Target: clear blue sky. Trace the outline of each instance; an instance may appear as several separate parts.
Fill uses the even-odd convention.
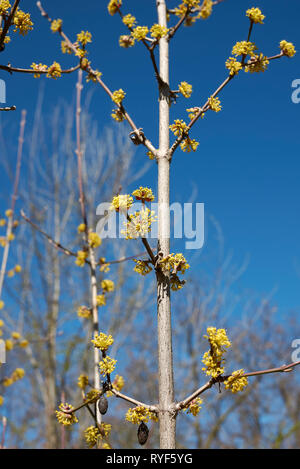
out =
[[[250,254],[250,264],[242,279],[243,286],[263,294],[278,286],[275,298],[279,304],[282,315],[288,314],[288,310],[299,306],[300,275],[294,266],[298,262],[300,272],[300,233],[299,210],[300,141],[299,136],[300,106],[291,102],[291,82],[300,77],[300,52],[292,60],[286,58],[272,62],[267,73],[250,75],[243,73],[228,86],[220,96],[224,110],[217,114],[210,113],[193,128],[192,137],[201,142],[196,154],[176,153],[172,166],[171,201],[187,201],[194,187],[197,186],[197,201],[205,203],[207,215],[213,215],[219,222],[223,230],[227,249],[232,249],[237,262]],[[215,8],[213,16],[205,21],[199,21],[193,28],[183,28],[171,43],[171,84],[175,90],[180,81],[192,82],[194,91],[191,100],[180,100],[172,110],[172,118],[186,118],[185,108],[195,105],[201,105],[227,75],[224,64],[235,41],[246,39],[248,26],[245,9],[258,5],[266,16],[265,25],[256,25],[252,39],[267,56],[278,53],[278,42],[283,39],[293,42],[300,51],[300,33],[299,28],[300,4],[299,0],[261,0],[256,3],[249,0],[226,0]],[[54,0],[44,0],[43,4],[53,18],[63,18],[65,31],[72,36],[83,29],[92,32],[94,41],[90,48],[90,56],[94,66],[103,72],[103,78],[112,89],[123,88],[127,94],[125,103],[137,126],[142,128],[157,146],[157,91],[149,58],[141,45],[127,50],[118,48],[118,36],[126,32],[118,16],[112,17],[107,14],[107,0],[98,2],[92,0],[65,2]],[[74,63],[73,58],[60,55],[60,38],[50,32],[48,24],[40,18],[35,1],[22,1],[22,9],[31,11],[36,27],[26,38],[16,38],[1,56],[0,63],[23,67],[29,66],[33,61],[47,63],[57,60],[66,68]],[[9,75],[2,71],[0,75],[7,82],[7,104],[17,104],[18,112],[2,114],[2,126],[18,126],[21,108],[27,108],[29,124],[32,120],[38,92],[39,82],[30,76]],[[44,111],[50,112],[59,97],[72,100],[76,74],[56,81],[46,79],[46,96]],[[141,24],[152,25],[156,20],[154,0],[123,0],[124,13],[132,12]],[[111,103],[101,88],[96,87],[91,111],[102,126],[110,122]],[[141,180],[141,184],[155,186],[156,163]],[[137,168],[143,164],[145,152],[139,149],[136,161]],[[179,2],[170,0],[167,5],[173,7]],[[208,229],[206,245],[212,241]],[[85,93],[95,85],[89,84],[85,88]],[[4,176],[0,176],[1,188]]]

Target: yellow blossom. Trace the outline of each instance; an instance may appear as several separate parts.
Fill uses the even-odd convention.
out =
[[[57,32],[61,31],[62,26],[62,22],[63,23],[61,19],[56,19],[52,21],[51,25],[51,29],[53,32]]]
[[[189,129],[188,128],[187,124],[182,120],[177,119],[173,122],[175,123],[169,126],[169,127],[174,134],[176,136],[180,136],[184,133],[187,133]]]
[[[110,264],[105,262],[106,259],[103,257],[99,259],[100,267],[99,271],[107,273],[110,269]]]
[[[14,332],[16,331],[12,332],[11,337],[16,340],[19,340],[21,336],[22,335],[18,332]]]
[[[122,19],[122,23],[123,21],[124,25],[128,26],[128,28],[132,28],[136,23],[136,19],[133,15],[129,14],[126,14]]]
[[[73,51],[69,45],[68,45],[67,41],[62,41],[61,43],[61,47],[62,53],[66,53],[71,54],[73,53]]]
[[[87,318],[91,317],[92,313],[91,309],[85,306],[80,306],[77,311],[77,316],[83,318]]]
[[[79,250],[77,253],[77,257],[75,263],[77,265],[81,267],[85,265],[85,262],[88,256],[88,252],[86,251]]]
[[[136,407],[128,409],[125,419],[130,422],[134,424],[139,424],[142,422],[146,423],[150,419],[156,421],[158,420],[156,413],[153,412],[146,408],[142,406],[136,406]]]
[[[125,383],[123,377],[117,374],[113,382],[112,383],[112,388],[116,390],[117,391],[121,391],[123,388]],[[109,397],[113,396],[113,393],[111,391],[107,391],[106,394],[107,397]]]
[[[25,376],[25,372],[24,369],[20,368],[16,368],[13,373],[12,372],[11,378],[14,382],[21,379]]]
[[[92,42],[92,36],[90,32],[88,31],[82,31],[78,34],[77,35],[77,42],[81,43],[83,45],[81,46],[86,46],[87,44]]]
[[[13,269],[11,271],[10,269],[7,273],[7,277],[9,278],[13,277],[15,273]]]
[[[242,68],[242,64],[233,57],[229,57],[226,62],[226,68],[230,71],[230,75],[236,75]]]
[[[203,401],[202,399],[198,397],[191,401],[191,402],[186,408],[182,409],[188,413],[190,413],[194,416],[197,416],[200,411]]]
[[[216,112],[217,112],[221,111],[222,107],[220,101],[218,97],[215,97],[215,99],[212,95],[208,100],[209,106],[210,104],[210,109]]]
[[[11,7],[11,5],[9,1],[7,0],[1,0],[0,3],[0,13],[1,15],[6,14],[7,14],[8,11]]]
[[[104,292],[113,292],[115,287],[114,286],[114,282],[110,280],[106,279],[101,282],[101,287]]]
[[[4,400],[3,396],[0,396],[0,406],[2,406],[4,402]]]
[[[101,434],[99,429],[97,427],[91,426],[84,431],[84,437],[88,446],[90,449],[94,447],[97,443],[99,438],[101,438]]]
[[[125,97],[126,93],[121,89],[114,91],[112,95],[112,99],[116,104],[120,105]]]
[[[126,119],[125,115],[123,113],[120,109],[114,109],[111,114],[112,118],[118,122],[122,122],[125,118]]]
[[[20,265],[16,265],[14,268],[14,269],[16,273],[20,273],[22,271],[22,267]]]
[[[269,64],[269,61],[266,56],[265,56],[261,53],[260,55],[256,55],[250,58],[245,68],[245,72],[255,73],[264,72]]]
[[[108,375],[106,374],[110,374],[114,371],[117,360],[110,358],[112,357],[107,356],[99,363],[100,369],[100,373],[104,376]]]
[[[69,426],[73,424],[78,422],[78,420],[74,413],[64,413],[67,411],[69,412],[73,410],[73,406],[66,403],[65,404],[61,403],[59,407],[60,411],[55,411],[58,422],[66,426]]]
[[[134,38],[130,35],[121,35],[119,39],[119,43],[120,47],[127,48],[134,46],[135,42]]]
[[[147,153],[147,157],[148,156],[150,160],[155,160],[155,155],[150,151],[148,151]]]
[[[152,267],[150,266],[148,262],[133,259],[136,264],[133,270],[138,273],[144,276],[151,272],[152,271]]]
[[[25,36],[28,32],[29,31],[33,29],[33,23],[31,20],[30,14],[24,12],[18,8],[15,13],[13,20],[13,23],[15,27],[14,32],[18,31],[21,35]]]
[[[102,243],[102,241],[98,234],[94,232],[90,232],[88,235],[88,237],[89,245],[93,248],[98,248]]]
[[[125,235],[126,239],[136,239],[140,237],[144,237],[151,231],[151,227],[152,223],[157,221],[157,217],[155,216],[155,212],[150,210],[149,208],[143,208],[142,210],[138,211],[128,217],[131,218],[126,222],[124,222],[125,230],[121,230],[121,234]]]
[[[6,220],[4,219],[0,219],[0,227],[2,227],[6,225]]]
[[[134,191],[132,194],[137,200],[141,200],[143,202],[150,202],[154,201],[155,197],[152,192],[152,189],[150,188],[140,186],[140,188]]]
[[[182,151],[187,152],[196,151],[199,144],[195,139],[190,139],[190,137],[187,137],[180,145]]]
[[[244,371],[245,370],[241,369],[232,373],[232,374],[225,382],[224,380],[225,388],[226,389],[230,389],[232,393],[236,393],[243,390],[248,384],[248,382],[247,377],[244,377]]]
[[[13,241],[15,239],[15,235],[12,233],[10,233],[7,238],[8,241]]]
[[[127,212],[131,206],[133,202],[133,198],[129,195],[118,195],[113,198],[110,208],[110,210],[114,210],[121,213]]]
[[[89,72],[86,79],[87,82],[91,81],[95,83],[101,78],[102,74],[103,73],[98,70],[93,70]]]
[[[104,294],[101,294],[97,295],[97,305],[98,307],[105,306],[106,304],[106,299]]]
[[[77,229],[78,233],[84,233],[86,229],[86,225],[83,223],[79,225]]]
[[[152,37],[159,40],[160,39],[168,34],[168,28],[165,27],[158,24],[154,24],[151,28],[150,30],[151,34]]]
[[[50,78],[56,79],[62,76],[61,75],[62,70],[60,65],[58,62],[54,62],[51,66],[48,67],[47,72],[47,77]]]
[[[280,48],[284,55],[288,56],[289,57],[293,57],[296,53],[295,46],[290,42],[285,41],[287,40],[282,40],[280,43]]]
[[[184,81],[179,84],[179,90],[182,95],[186,98],[189,98],[191,96],[192,92],[192,85],[191,85]]]
[[[206,19],[211,15],[213,7],[213,1],[211,0],[204,0],[202,5],[201,8],[200,12],[198,16],[203,19]]]
[[[25,348],[29,345],[29,341],[25,339],[21,340],[18,344],[21,348]]]
[[[5,342],[5,347],[7,351],[8,351],[12,350],[14,346],[12,340],[8,339]]]
[[[138,26],[134,28],[132,32],[132,36],[138,41],[140,41],[146,38],[147,34],[148,34],[149,30],[147,26]]]
[[[9,218],[13,216],[13,210],[9,209],[5,211],[5,215],[8,219]]]
[[[110,15],[114,15],[118,10],[122,4],[122,0],[110,0],[107,8],[108,8],[109,13]]]
[[[81,374],[78,378],[78,386],[79,388],[84,390],[88,385],[89,384],[89,380],[87,375],[83,374]]]
[[[202,361],[206,367],[201,369],[209,376],[215,378],[224,372],[224,364],[225,362],[223,356],[226,352],[226,348],[230,347],[231,343],[227,337],[225,329],[217,329],[214,327],[207,327],[207,335],[203,336],[208,339],[210,346],[210,350],[204,353]]]
[[[33,63],[31,64],[31,68],[35,71],[34,76],[34,78],[40,78],[41,72],[46,72],[48,70],[48,66],[44,64],[40,63],[39,64]]]
[[[234,46],[232,50],[232,54],[236,56],[243,55],[253,55],[257,49],[256,45],[254,43],[247,41],[240,41],[242,42],[237,42]]]
[[[95,336],[93,340],[91,341],[94,345],[95,347],[100,349],[102,351],[107,351],[110,345],[111,346],[114,342],[114,340],[112,336],[111,335],[107,335],[101,332],[99,333],[101,334],[95,334]]]
[[[247,10],[246,13],[246,17],[247,15],[252,22],[253,20],[253,23],[258,23],[263,24],[263,21],[265,17],[265,14],[264,16],[259,8],[252,7],[254,8],[252,8]]]
[[[159,264],[164,273],[169,271],[173,273],[181,272],[183,275],[187,269],[189,269],[190,265],[187,262],[184,256],[180,253],[175,254],[175,255],[172,253],[167,256],[161,260],[160,260]]]

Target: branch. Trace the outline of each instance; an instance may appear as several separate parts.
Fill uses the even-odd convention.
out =
[[[115,104],[122,113],[132,129],[137,136],[140,143],[144,145],[148,150],[156,156],[157,152],[151,141],[147,139],[143,133],[141,133],[128,113],[123,105],[124,104]],[[94,78],[109,96],[112,100],[113,93],[109,88],[97,74],[96,70],[93,70],[90,64],[83,70],[88,74],[93,76]],[[66,42],[69,48],[77,55],[78,51],[78,47],[73,43],[63,31],[61,28],[58,32],[61,36]],[[43,7],[40,1],[38,1],[37,4],[42,16],[46,19],[51,23],[52,21],[50,17]]]
[[[141,406],[149,410],[149,411],[157,413],[158,411],[158,407],[154,405],[148,405],[143,403],[128,396],[121,393],[113,388],[109,390],[115,395],[115,396],[124,400],[136,406]]]
[[[225,376],[218,376],[217,378],[213,378],[208,382],[204,385],[198,389],[192,394],[185,399],[176,404],[175,409],[178,411],[186,407],[196,398],[207,390],[211,388],[215,384],[224,382],[233,374]],[[252,372],[244,373],[241,377],[249,377],[281,372],[291,372],[294,367],[300,365],[300,361],[292,363],[288,365],[283,365],[279,367],[268,369]]]
[[[14,105],[12,106],[0,108],[0,111],[14,111],[16,110],[16,106]]]
[[[28,69],[13,67],[10,64],[6,66],[4,65],[0,65],[0,70],[2,70],[6,71],[10,73],[17,72],[17,73],[34,74],[44,75],[48,73],[48,71],[46,70],[40,70]],[[64,70],[60,70],[62,74],[68,74],[72,73],[80,68],[80,64],[78,65],[73,67],[69,69]]]
[[[20,2],[20,0],[15,0],[14,4],[8,17],[5,22],[3,30],[0,37],[0,52],[4,50],[4,41],[8,31],[12,23],[14,15]]]
[[[37,231],[47,238],[48,242],[57,249],[61,251],[68,256],[78,257],[77,256],[77,254],[73,252],[59,243],[57,242],[37,225],[28,218],[25,214],[23,210],[20,211],[21,215],[24,220],[28,223]]]

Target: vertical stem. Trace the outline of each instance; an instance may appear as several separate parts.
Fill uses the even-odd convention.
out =
[[[85,240],[88,245],[88,249],[90,261],[90,274],[91,296],[91,300],[93,323],[93,335],[98,334],[99,324],[97,300],[97,289],[96,264],[94,250],[88,243],[88,224],[85,203],[85,198],[83,185],[82,166],[82,160],[83,152],[81,148],[81,130],[80,126],[81,118],[80,120],[81,112],[81,92],[83,87],[82,82],[83,73],[80,69],[78,73],[77,92],[76,119],[77,149],[78,173],[79,198],[82,218],[82,220],[86,227],[85,234]],[[98,367],[100,356],[98,348],[94,347],[93,372],[94,370],[94,388],[100,391],[100,375]],[[96,405],[96,416],[97,424],[101,425],[101,415]]]
[[[157,272],[157,303],[158,325],[158,359],[159,381],[159,401],[160,433],[160,447],[166,449],[171,449],[175,448],[176,419],[172,410],[174,399],[173,360],[170,297],[170,282],[169,275],[165,275],[161,272]],[[159,93],[159,141],[158,164],[158,252],[162,253],[164,257],[168,255],[170,251],[170,220],[169,201],[170,179],[169,138],[169,44],[166,38],[162,38],[159,43],[160,61],[160,76],[163,82],[160,86]],[[158,20],[161,26],[167,26],[166,11],[166,5],[165,0],[157,0]]]

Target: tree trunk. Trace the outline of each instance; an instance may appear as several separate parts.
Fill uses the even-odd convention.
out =
[[[173,364],[172,343],[171,315],[170,302],[170,280],[168,275],[158,272],[157,275],[157,304],[158,326],[158,359],[159,381],[159,398],[160,440],[160,448],[171,449],[175,448],[176,417],[172,409],[174,398]],[[167,39],[162,37],[159,44],[160,60],[160,77],[163,82],[160,86],[159,101],[159,145],[158,168],[158,252],[162,252],[163,258],[169,254],[170,244],[170,222],[169,199],[169,177],[170,171],[169,148],[169,47]],[[165,0],[157,0],[158,20],[161,26],[167,26]]]

